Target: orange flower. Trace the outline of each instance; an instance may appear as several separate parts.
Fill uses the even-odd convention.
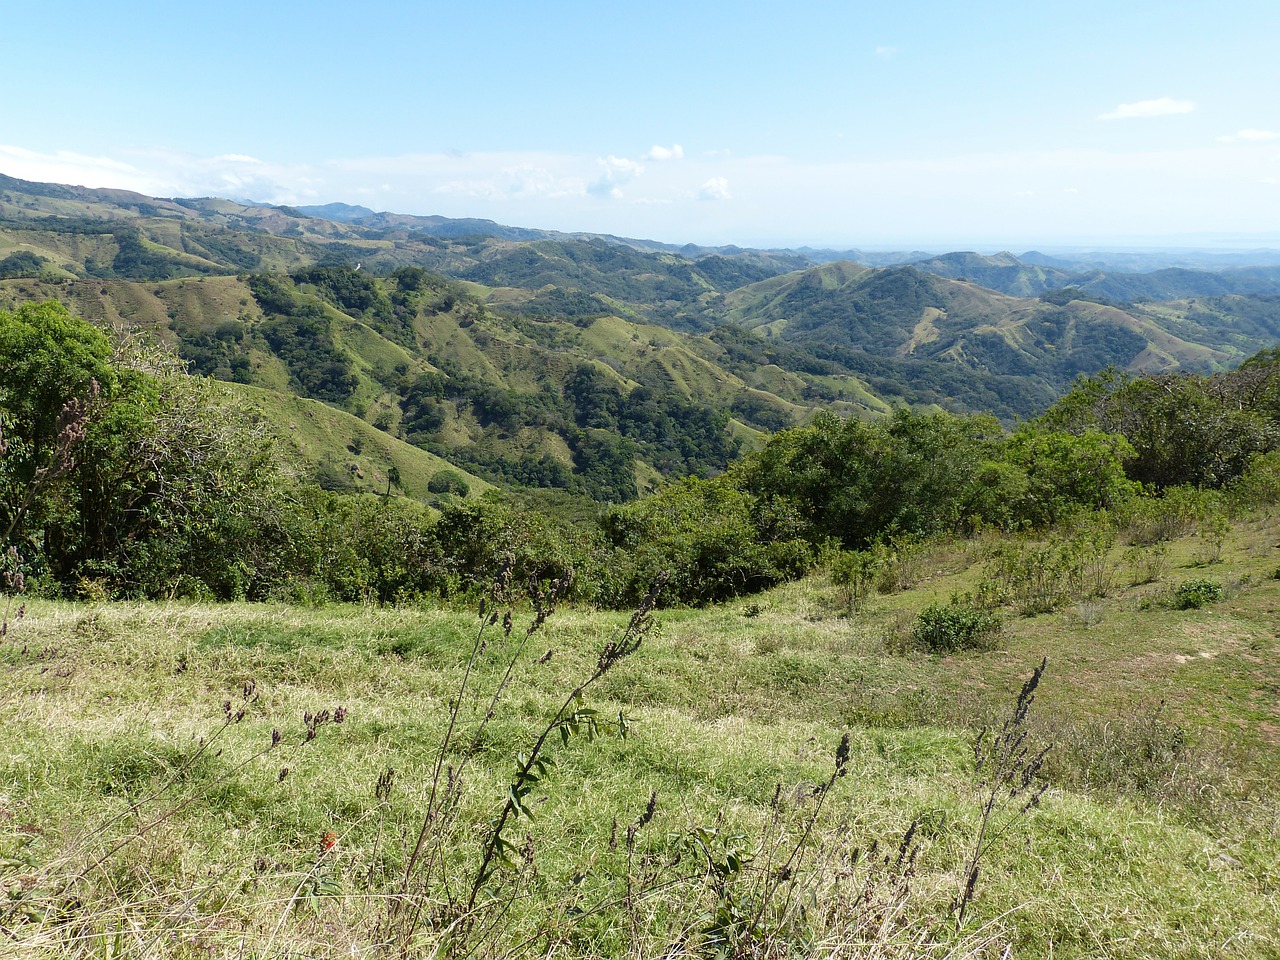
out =
[[[325,831],[322,835],[320,843],[322,852],[329,852],[336,846],[338,839],[336,833],[329,831]]]

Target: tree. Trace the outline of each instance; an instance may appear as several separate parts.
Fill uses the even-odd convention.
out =
[[[1267,403],[1273,389],[1265,353],[1246,369],[1212,379],[1189,375],[1130,376],[1110,371],[1080,382],[1041,419],[1040,425],[1081,435],[1091,429],[1124,436],[1134,450],[1125,470],[1130,478],[1159,489],[1181,485],[1221,486],[1243,473],[1253,455],[1275,448],[1280,432]]]
[[[1011,437],[1006,449],[1006,462],[1020,469],[1025,479],[1023,488],[1008,501],[1014,519],[1025,520],[1037,525],[1052,523],[1066,515],[1074,505],[1091,509],[1110,509],[1136,495],[1142,487],[1126,476],[1125,467],[1137,455],[1126,437],[1090,428],[1076,434],[1060,431],[1048,431],[1029,426],[1019,430]]]
[[[385,496],[389,497],[391,492],[392,487],[403,489],[402,482],[401,473],[397,465],[391,465],[387,472],[387,490]]]
[[[71,316],[57,301],[24,304],[12,313],[0,310],[0,427],[4,433],[3,467],[0,471],[0,531],[10,543],[22,542],[30,525],[39,528],[58,500],[55,488],[74,467],[78,447],[91,421],[110,403],[118,388],[118,377],[111,363],[111,344],[103,332]]]
[[[12,313],[0,311],[0,423],[4,434],[0,465],[0,532],[40,568],[65,585],[85,576],[100,579],[119,592],[169,594],[183,582],[204,584],[202,591],[225,597],[245,594],[259,560],[273,556],[267,545],[279,508],[277,474],[270,444],[260,426],[226,402],[214,382],[184,375],[179,359],[135,340],[112,344],[103,332],[53,302],[24,305]]]

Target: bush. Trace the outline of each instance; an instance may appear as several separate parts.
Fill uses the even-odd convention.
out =
[[[431,494],[451,494],[463,497],[467,496],[469,492],[469,486],[459,473],[449,470],[442,470],[432,475],[428,482],[427,489]]]
[[[1002,622],[996,613],[953,602],[947,605],[934,603],[925,608],[916,619],[913,629],[913,637],[916,643],[935,653],[946,653],[969,649],[980,649],[989,647],[994,637],[1002,628]]]
[[[1222,586],[1215,581],[1202,578],[1194,578],[1181,583],[1175,591],[1175,602],[1176,608],[1182,610],[1197,609],[1211,603],[1224,600],[1224,591]]]

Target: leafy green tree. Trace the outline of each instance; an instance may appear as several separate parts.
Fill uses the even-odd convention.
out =
[[[735,484],[755,497],[757,525],[766,532],[780,524],[815,544],[830,540],[849,548],[861,547],[887,534],[924,534],[955,529],[973,509],[974,491],[982,467],[998,454],[1002,430],[992,418],[963,418],[945,414],[924,415],[902,410],[884,422],[870,423],[821,413],[808,427],[780,433],[729,472]]]
[[[427,488],[429,492],[437,495],[446,494],[464,497],[469,493],[469,487],[462,475],[455,471],[445,469],[434,473],[428,482]]]
[[[1080,382],[1040,420],[1041,425],[1079,435],[1091,429],[1124,436],[1135,452],[1126,465],[1128,477],[1158,489],[1187,484],[1218,487],[1241,475],[1254,455],[1274,448],[1280,438],[1280,430],[1265,401],[1270,379],[1265,359],[1260,359],[1251,372],[1210,379],[1190,375],[1132,376],[1110,371]],[[1243,403],[1241,392],[1232,388],[1261,373],[1256,407]]]
[[[4,431],[3,465],[0,469],[0,532],[14,542],[22,541],[31,529],[38,532],[63,501],[60,491],[62,480],[83,452],[72,448],[79,445],[92,418],[100,413],[117,392],[119,378],[111,364],[111,346],[103,332],[75,318],[55,301],[24,304],[12,312],[0,311],[0,424]]]
[[[647,592],[660,571],[667,575],[660,598],[663,603],[704,604],[763,589],[801,574],[813,562],[814,552],[808,544],[798,539],[764,541],[752,518],[752,498],[720,478],[709,480],[689,478],[637,503],[607,510],[600,523],[614,550],[605,574],[604,597],[614,606],[632,605]]]
[[[246,595],[254,578],[255,554],[270,555],[260,544],[272,527],[279,489],[271,446],[260,427],[228,405],[212,382],[185,376],[177,359],[133,340],[112,345],[103,333],[55,303],[43,303],[0,314],[0,408],[5,428],[5,451],[0,460],[0,528],[58,582],[69,585],[81,577],[97,578],[119,592],[155,595],[175,592],[185,583],[202,585],[196,592],[225,597]]]
[[[1136,455],[1133,447],[1124,436],[1088,429],[1076,434],[1027,426],[1014,433],[1005,449],[1006,462],[1021,471],[1026,482],[1017,493],[1006,489],[1011,518],[1037,525],[1053,523],[1066,515],[1074,508],[1113,509],[1139,493],[1142,486],[1126,476],[1125,467]]]

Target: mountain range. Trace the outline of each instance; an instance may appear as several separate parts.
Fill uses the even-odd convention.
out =
[[[426,483],[435,468],[409,461],[423,452],[446,459],[477,490],[487,481],[572,491],[603,500],[625,500],[669,477],[718,471],[763,433],[802,421],[819,408],[872,417],[902,406],[993,414],[1006,421],[1036,416],[1080,375],[1112,366],[1134,371],[1225,369],[1280,340],[1280,266],[1271,263],[1206,270],[1174,266],[1142,272],[1042,254],[906,253],[711,248],[501,225],[485,220],[399,215],[343,204],[294,208],[210,198],[163,199],[122,191],[33,183],[0,176],[0,306],[53,296],[95,321],[150,331],[186,359],[191,370],[227,382],[245,395],[307,398],[365,422],[325,427],[333,438],[303,451],[311,470],[331,484],[378,489],[396,460],[396,443],[415,447],[400,470]],[[388,444],[368,443],[372,427]]]

